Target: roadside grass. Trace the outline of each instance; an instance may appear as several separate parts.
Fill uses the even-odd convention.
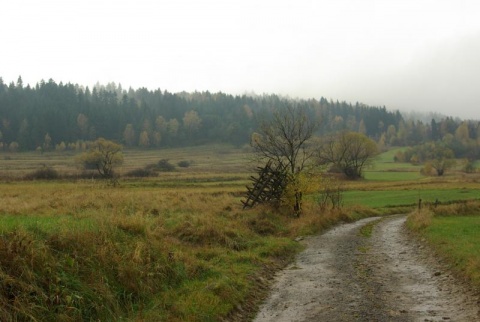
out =
[[[317,205],[306,202],[304,215],[297,219],[286,213],[280,214],[268,207],[259,207],[249,210],[242,210],[240,200],[244,189],[243,182],[237,185],[229,173],[221,174],[212,182],[199,180],[195,185],[174,187],[160,183],[154,186],[155,179],[122,181],[120,187],[112,187],[96,180],[66,181],[17,181],[0,183],[0,271],[2,291],[0,295],[0,320],[74,320],[215,321],[226,319],[240,309],[245,317],[252,314],[267,283],[265,276],[291,259],[303,247],[294,240],[296,236],[316,233],[340,220],[350,220],[347,213],[319,210]],[[226,182],[234,182],[229,188],[222,185]]]
[[[421,211],[417,211],[409,215],[407,222],[408,227],[416,232],[428,241],[441,257],[445,258],[450,264],[455,273],[469,280],[474,288],[480,290],[480,202],[469,202],[432,209],[426,209]]]

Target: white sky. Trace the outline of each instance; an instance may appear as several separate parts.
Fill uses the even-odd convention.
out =
[[[76,83],[83,85],[112,82],[121,83],[123,87],[144,87],[172,91],[221,91],[234,94],[247,92],[272,93],[304,98],[329,98],[378,105],[405,111],[437,111],[448,115],[480,119],[480,1],[476,0],[264,0],[41,0],[0,0],[0,76],[7,82],[15,81],[20,74],[25,82],[33,85],[42,79]]]

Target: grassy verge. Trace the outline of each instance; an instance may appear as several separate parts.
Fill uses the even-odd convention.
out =
[[[472,285],[479,290],[480,288],[480,205],[477,201],[466,203],[458,204],[431,210],[427,209],[415,212],[410,215],[407,222],[409,227],[418,233],[427,240],[442,257],[447,259],[452,266],[455,272],[471,281]]]
[[[246,211],[241,209],[239,185],[224,186],[225,181],[205,179],[204,183],[199,179],[191,186],[172,187],[161,183],[155,186],[153,180],[126,182],[116,189],[94,181],[73,182],[18,182],[0,183],[0,321],[25,320],[76,321],[82,320],[153,321],[217,321],[223,319],[234,320],[237,313],[243,319],[253,312],[272,272],[293,257],[302,247],[293,239],[297,236],[318,232],[341,219],[348,220],[348,215],[339,211],[319,212],[314,204],[305,203],[305,215],[298,219],[260,207]]]

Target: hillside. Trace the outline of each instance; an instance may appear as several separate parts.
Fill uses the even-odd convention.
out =
[[[171,93],[162,89],[151,90],[144,88],[126,90],[113,82],[105,86],[98,84],[91,89],[77,84],[58,84],[53,80],[39,82],[33,87],[24,84],[20,76],[17,83],[5,84],[0,77],[0,149],[14,151],[25,150],[84,150],[86,142],[102,137],[118,142],[128,147],[158,148],[188,146],[210,143],[228,143],[240,146],[249,143],[251,135],[256,129],[260,120],[268,118],[273,110],[284,105],[294,104],[306,109],[310,118],[317,120],[319,124],[317,135],[348,129],[364,133],[373,138],[383,146],[410,146],[451,136],[464,146],[476,145],[480,136],[479,121],[464,121],[447,117],[427,123],[402,116],[399,111],[391,111],[383,107],[373,107],[359,103],[335,102],[326,98],[303,100],[295,100],[275,95],[248,95],[236,96],[224,93],[196,92]]]

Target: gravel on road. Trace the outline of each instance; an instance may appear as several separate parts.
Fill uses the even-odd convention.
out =
[[[321,235],[305,238],[306,249],[298,255],[295,262],[277,274],[268,299],[261,307],[254,321],[258,322],[305,321],[455,321],[468,322],[480,321],[480,306],[479,297],[467,284],[455,278],[449,271],[446,265],[439,261],[428,248],[410,235],[404,226],[406,215],[400,215],[381,218],[377,217],[364,219],[356,222],[339,225]],[[366,237],[360,233],[360,228],[370,223],[374,225],[371,237]]]

